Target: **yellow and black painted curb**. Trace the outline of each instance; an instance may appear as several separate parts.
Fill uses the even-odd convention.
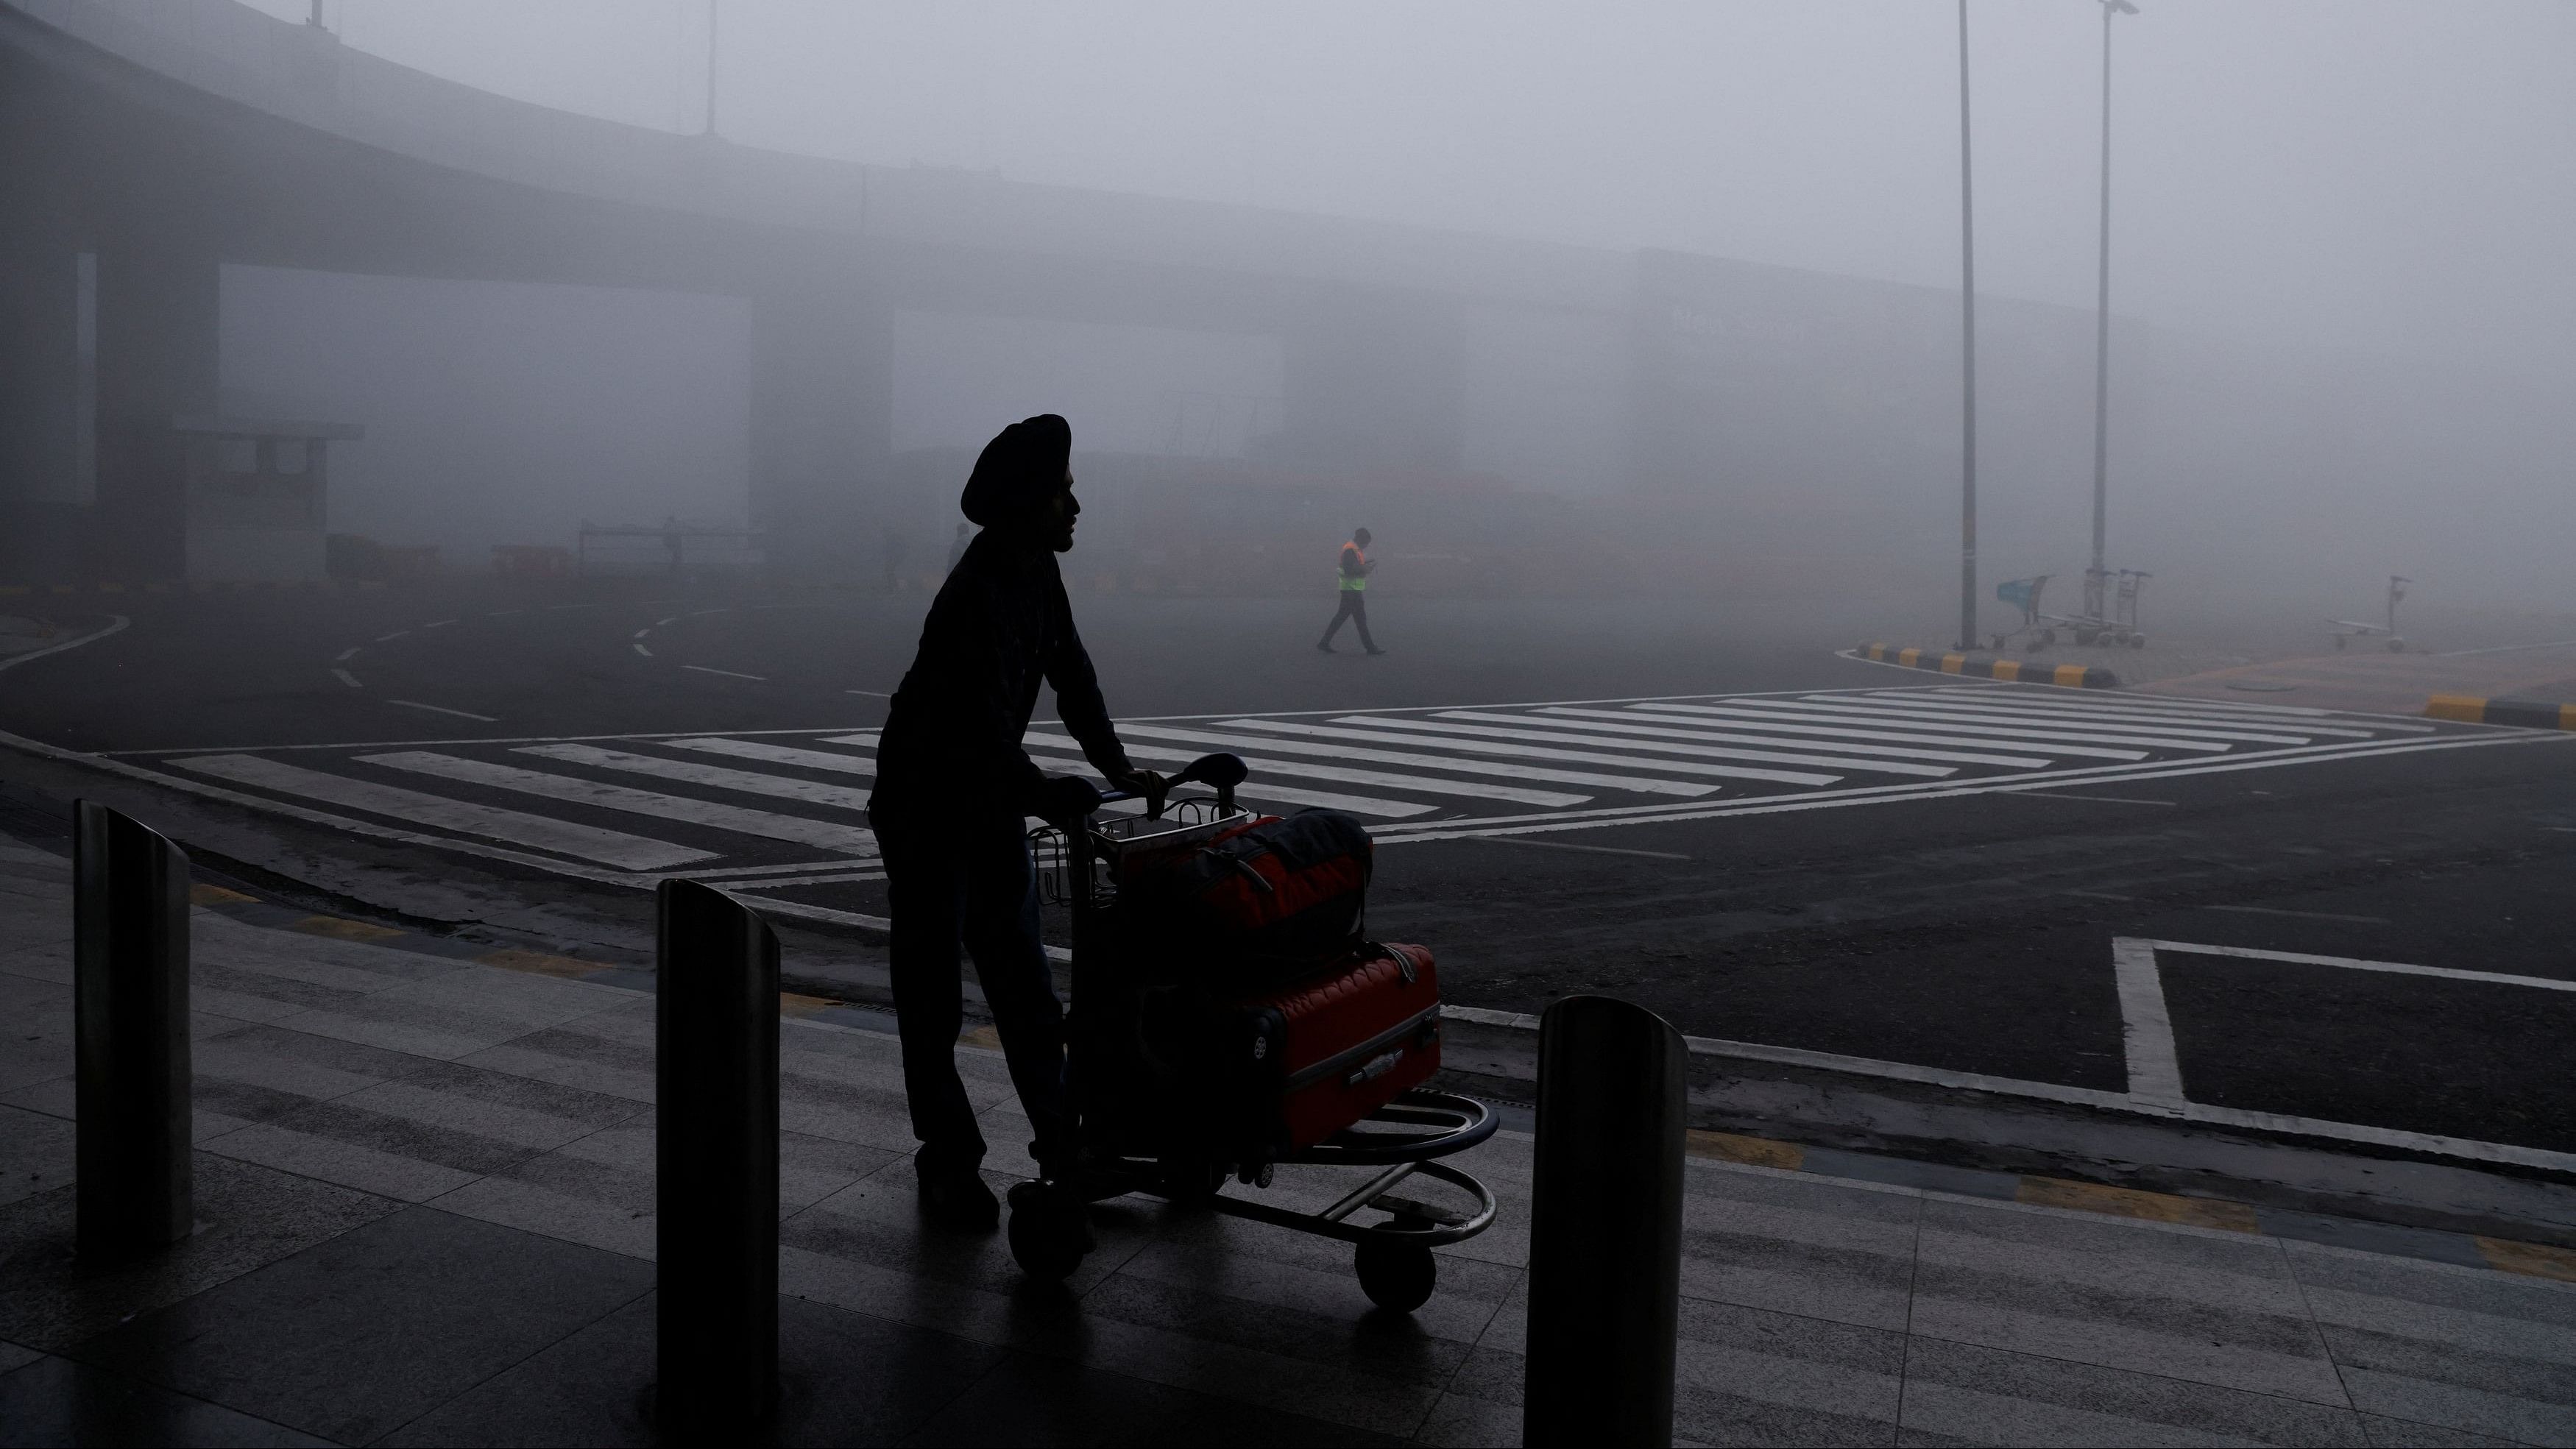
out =
[[[93,597],[151,595],[265,593],[349,593],[385,589],[388,583],[382,580],[307,580],[238,582],[168,581],[31,584],[23,583],[0,583],[0,598],[37,597]]]
[[[2550,729],[2576,730],[2576,703],[2495,699],[2457,695],[2438,694],[2430,697],[2423,713],[2428,717],[2468,723]]]
[[[2046,665],[2008,659],[1974,659],[1963,653],[1899,647],[1878,643],[1857,645],[1854,654],[1862,659],[1962,676],[2065,687],[2106,689],[2119,687],[2119,679],[2112,671],[2083,665]]]
[[[2576,1283],[2576,1249],[2474,1234],[2280,1211],[2263,1206],[2072,1180],[1922,1162],[1693,1128],[1686,1133],[1686,1151],[1692,1156],[1784,1171],[1801,1172],[2209,1230],[2312,1241],[2382,1253]]]

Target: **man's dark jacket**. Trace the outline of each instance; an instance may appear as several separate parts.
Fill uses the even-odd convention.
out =
[[[1043,683],[1054,686],[1061,718],[1096,769],[1114,781],[1132,768],[1112,728],[1091,662],[1078,636],[1055,556],[1043,542],[985,531],[975,538],[938,593],[927,617],[915,661],[894,695],[879,745],[873,810],[1002,808],[1019,815],[1037,814],[1037,791],[1045,777],[1021,747]]]

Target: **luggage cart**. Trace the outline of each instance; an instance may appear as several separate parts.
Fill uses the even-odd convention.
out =
[[[2343,619],[2328,620],[2334,629],[2333,644],[2338,651],[2345,650],[2353,638],[2381,638],[2388,652],[2403,652],[2407,646],[2397,627],[2397,606],[2405,596],[2410,579],[2403,576],[2390,576],[2386,596],[2386,623],[2382,625]]]
[[[1032,1277],[1058,1281],[1074,1271],[1090,1244],[1083,1211],[1089,1202],[1133,1194],[1351,1243],[1361,1289],[1382,1309],[1407,1313],[1427,1300],[1437,1283],[1433,1248],[1473,1237],[1491,1225],[1498,1209],[1492,1191],[1468,1173],[1439,1160],[1484,1143],[1501,1123],[1484,1102],[1419,1087],[1323,1143],[1270,1158],[1189,1118],[1189,1082],[1170,1080],[1146,1039],[1142,1014],[1148,992],[1122,957],[1117,888],[1125,868],[1157,852],[1189,851],[1253,817],[1235,804],[1234,791],[1249,771],[1239,756],[1202,756],[1176,775],[1140,814],[1094,816],[1074,829],[1044,827],[1031,832],[1044,902],[1071,912],[1073,978],[1068,1026],[1073,1104],[1085,1158],[1080,1183],[1027,1182],[1012,1189],[1009,1239],[1015,1260]],[[1370,1176],[1321,1211],[1306,1212],[1226,1192],[1227,1186],[1268,1189],[1279,1163],[1366,1168]],[[1395,1188],[1425,1179],[1445,1186],[1458,1205],[1396,1195]],[[1213,795],[1170,799],[1168,791],[1195,783],[1211,788]],[[1169,1114],[1136,1105],[1140,1085],[1150,1100],[1177,1103]],[[1109,792],[1104,805],[1136,800],[1135,792]]]

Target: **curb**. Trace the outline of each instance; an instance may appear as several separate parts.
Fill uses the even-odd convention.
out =
[[[2106,689],[2119,687],[2118,677],[2110,670],[2080,665],[2038,665],[2010,659],[1976,660],[1959,651],[1944,652],[1874,643],[1855,646],[1851,656],[1866,660],[1969,677],[2077,688]]]
[[[2549,729],[2576,730],[2576,704],[2489,698],[2455,695],[2432,695],[2422,712],[2428,717],[2467,723]]]
[[[104,582],[92,584],[49,584],[0,583],[0,597],[111,595],[154,595],[267,592],[312,592],[345,593],[385,589],[386,580],[317,580],[225,582],[194,581]]]
[[[1685,1152],[1692,1157],[1778,1171],[2222,1232],[2272,1237],[2576,1284],[2576,1249],[2459,1229],[2413,1225],[2206,1195],[2189,1195],[1987,1167],[1974,1167],[1888,1152],[1852,1150],[1692,1126],[1685,1132]],[[1539,1021],[1533,1015],[1443,1003],[1443,1020],[1536,1037]],[[1710,1049],[1723,1044],[1685,1037],[1694,1055],[1723,1055]],[[1531,1121],[1511,1118],[1531,1108],[1506,1108],[1506,1125],[1534,1131]],[[1494,1078],[1481,1077],[1460,1086],[1493,1089]],[[1515,1080],[1510,1085],[1534,1090],[1535,1080]],[[1474,1078],[1477,1068],[1462,1068],[1460,1074]]]

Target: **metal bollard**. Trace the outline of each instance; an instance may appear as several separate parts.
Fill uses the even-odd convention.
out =
[[[1529,1445],[1670,1445],[1672,1437],[1680,1268],[1686,1048],[1680,1034],[1659,1015],[1607,996],[1574,996],[1549,1006],[1541,1024],[1522,1440]]]
[[[104,804],[83,800],[74,802],[77,1241],[82,1256],[112,1258],[146,1252],[187,1238],[192,1230],[192,1074],[189,1023],[189,865],[185,853],[153,830]]]
[[[774,934],[755,912],[721,891],[689,881],[664,880],[658,889],[657,1105],[658,1394],[660,1414],[675,1426],[711,1428],[752,1424],[767,1419],[775,1404],[778,1348],[779,1064],[779,946]]]

